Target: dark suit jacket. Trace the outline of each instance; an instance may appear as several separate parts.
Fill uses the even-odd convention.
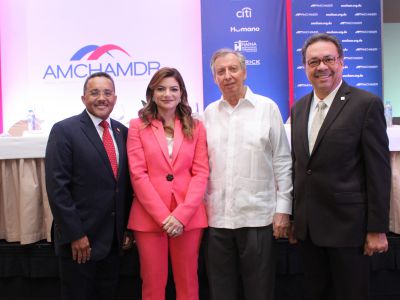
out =
[[[71,256],[71,242],[87,235],[92,248],[91,259],[95,261],[104,258],[110,251],[113,241],[114,231],[117,235],[118,241],[121,246],[123,236],[123,232],[127,224],[127,217],[132,197],[127,160],[126,148],[127,128],[116,120],[111,120],[111,125],[118,148],[119,154],[119,168],[118,181],[114,177],[110,163],[101,139],[88,114],[85,110],[82,114],[66,119],[55,124],[50,133],[46,151],[45,165],[46,169],[46,184],[49,201],[54,219],[54,239],[56,254],[63,256]]]
[[[291,116],[291,131],[294,183],[294,210],[295,236],[301,240],[305,239],[308,231],[313,242],[318,246],[335,247],[353,247],[362,246],[367,232],[388,232],[389,203],[390,195],[390,155],[388,147],[388,140],[382,102],[380,98],[368,92],[348,86],[344,81],[334,99],[318,135],[313,152],[310,154],[308,148],[308,134],[307,130],[309,114],[313,93],[307,95],[301,99],[293,106]]]

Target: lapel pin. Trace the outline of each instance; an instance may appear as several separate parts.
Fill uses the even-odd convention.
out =
[[[340,98],[341,101],[344,101],[345,99],[344,95],[343,97],[342,95]]]
[[[119,134],[120,132],[120,130],[118,126],[116,129],[116,130]]]

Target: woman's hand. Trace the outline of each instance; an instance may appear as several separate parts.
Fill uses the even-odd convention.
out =
[[[163,230],[167,233],[169,237],[176,237],[182,234],[183,232],[183,224],[173,216],[171,215],[170,214],[163,222]]]

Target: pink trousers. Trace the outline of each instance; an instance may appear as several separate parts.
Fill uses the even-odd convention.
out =
[[[196,229],[188,231],[177,237],[171,238],[165,233],[144,232],[136,231],[134,233],[139,253],[142,284],[142,300],[165,300],[165,291],[168,275],[168,254],[170,256],[176,291],[176,300],[198,300],[199,298],[197,269],[198,271],[198,260],[199,248],[202,236],[203,229]]]

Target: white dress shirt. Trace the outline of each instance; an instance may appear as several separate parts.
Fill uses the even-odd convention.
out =
[[[234,229],[244,227],[258,227],[271,225],[273,216],[276,212],[290,214],[292,209],[292,183],[291,172],[292,164],[288,141],[279,109],[275,102],[268,98],[255,94],[248,88],[244,99],[240,99],[236,107],[231,107],[228,102],[222,99],[210,104],[204,112],[204,121],[207,132],[207,138],[210,167],[210,176],[206,198],[206,204],[209,227]]]

